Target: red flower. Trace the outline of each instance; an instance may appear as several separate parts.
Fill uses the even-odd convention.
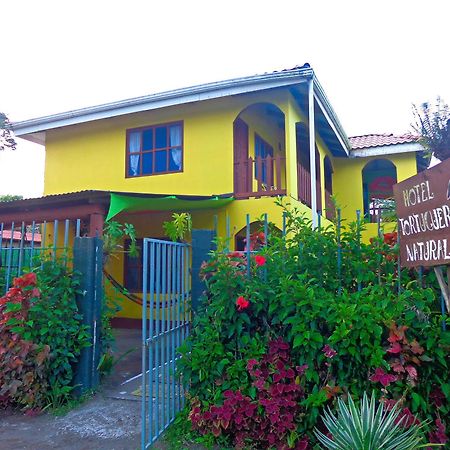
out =
[[[264,266],[266,263],[266,258],[264,256],[260,255],[256,255],[255,257],[255,261],[257,266]]]
[[[386,387],[393,382],[397,381],[397,376],[389,374],[388,374],[381,368],[377,368],[375,371],[374,375],[373,375],[368,379],[371,381],[375,382],[379,382],[385,387]]]
[[[239,311],[242,311],[249,307],[250,303],[249,301],[242,296],[239,296],[236,301],[236,305]]]

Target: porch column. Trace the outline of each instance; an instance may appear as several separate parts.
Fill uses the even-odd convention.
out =
[[[318,224],[317,203],[316,180],[316,169],[315,146],[315,126],[314,103],[314,93],[313,78],[311,78],[308,83],[308,103],[309,109],[308,113],[309,125],[309,142],[310,164],[311,188],[311,199],[312,221],[312,227],[313,229],[317,228]]]
[[[285,151],[286,161],[285,165],[286,169],[286,186],[287,196],[291,196],[296,199],[298,198],[297,164],[296,143],[296,122],[293,107],[290,99],[288,99],[285,113]]]
[[[101,237],[103,233],[104,221],[104,214],[98,213],[94,213],[89,215],[89,228],[88,237]]]

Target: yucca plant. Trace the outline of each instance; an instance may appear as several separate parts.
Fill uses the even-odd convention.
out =
[[[389,411],[385,410],[383,403],[379,403],[377,409],[375,396],[373,392],[369,403],[368,397],[365,392],[360,406],[355,404],[349,395],[348,406],[343,400],[338,399],[337,418],[329,408],[322,417],[324,424],[333,437],[331,439],[315,428],[314,433],[324,448],[332,450],[411,450],[434,445],[424,443],[422,429],[423,425],[413,425],[408,428],[402,427],[402,419],[397,420],[401,412],[398,404]]]

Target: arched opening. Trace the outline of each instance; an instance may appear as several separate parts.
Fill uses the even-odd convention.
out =
[[[260,248],[265,245],[266,241],[266,237],[264,231],[264,223],[260,221],[255,221],[250,224],[250,251],[256,251]],[[247,231],[247,225],[235,234],[235,251],[246,251]],[[268,230],[269,235],[281,236],[282,232],[280,229],[271,223],[269,223]],[[269,239],[269,245],[270,243],[270,237]]]
[[[309,141],[309,128],[303,123],[296,123],[296,143],[297,165],[298,193],[298,199],[303,203],[310,207],[312,206],[311,193],[311,171]],[[321,179],[320,160],[320,154],[316,145],[315,150],[316,180],[316,188],[317,210],[322,211]]]
[[[397,171],[395,165],[390,161],[386,159],[377,159],[371,161],[365,165],[362,172],[363,188],[364,216],[371,222],[376,222],[381,219],[384,210],[390,210],[393,206],[393,185],[397,183]]]
[[[327,155],[324,159],[324,175],[325,181],[324,179],[325,195],[325,210],[326,216],[329,220],[333,220],[335,216],[335,210],[334,203],[332,199],[333,191],[333,169],[330,158]]]
[[[249,106],[239,113],[233,124],[234,164],[234,193],[236,198],[243,198],[282,195],[286,194],[285,145],[285,120],[284,113],[275,105],[268,103],[258,103]]]

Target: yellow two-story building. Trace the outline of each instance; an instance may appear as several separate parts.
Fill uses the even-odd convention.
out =
[[[342,219],[353,220],[358,209],[367,222],[376,222],[382,202],[391,196],[393,184],[417,173],[422,164],[421,147],[415,136],[372,135],[348,138],[311,67],[306,65],[288,70],[195,86],[15,123],[14,130],[17,136],[44,145],[46,150],[44,197],[0,206],[0,222],[12,221],[21,210],[21,220],[65,218],[83,218],[87,234],[101,233],[104,221],[113,219],[134,224],[139,237],[164,237],[162,224],[175,212],[186,211],[192,214],[194,228],[217,228],[219,235],[231,234],[231,247],[241,249],[247,213],[255,222],[266,212],[270,221],[281,227],[281,213],[274,203],[274,196],[283,196],[294,206],[311,217],[313,226],[334,218],[336,201],[342,210]],[[126,255],[111,268],[112,275],[131,291],[139,291],[139,277],[135,276],[141,265]],[[122,313],[125,317],[140,317],[140,305],[129,304]]]

